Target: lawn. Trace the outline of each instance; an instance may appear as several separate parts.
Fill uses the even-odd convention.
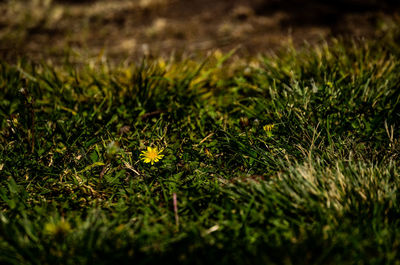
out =
[[[0,63],[0,264],[327,264],[400,264],[400,34],[395,26],[372,40],[348,41],[333,39],[321,44],[295,49],[289,45],[274,54],[243,58],[217,51],[207,58],[145,59],[138,63],[116,63],[98,58],[77,66],[66,59],[62,64],[40,63],[21,58],[16,64]],[[150,147],[159,160],[153,161],[146,152]]]

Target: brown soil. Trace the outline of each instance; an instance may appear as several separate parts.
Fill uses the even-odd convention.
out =
[[[319,0],[161,0],[88,0],[84,1],[62,0],[0,1],[0,13],[6,14],[0,18],[0,58],[12,61],[21,56],[26,56],[34,59],[63,58],[67,50],[90,56],[95,56],[106,53],[109,58],[122,59],[136,59],[144,55],[155,56],[168,56],[184,52],[191,54],[202,53],[216,49],[227,50],[238,48],[238,53],[251,55],[275,50],[291,40],[296,45],[306,42],[315,43],[332,36],[371,37],[376,36],[377,30],[393,17],[398,16],[399,6],[396,1],[384,0],[339,0],[335,1]]]

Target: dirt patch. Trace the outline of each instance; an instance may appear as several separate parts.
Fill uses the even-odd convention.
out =
[[[68,51],[93,56],[106,53],[116,60],[140,58],[144,55],[151,56],[168,56],[185,52],[193,54],[206,52],[215,49],[227,50],[238,48],[240,54],[252,54],[268,52],[280,47],[290,40],[297,46],[306,41],[313,44],[331,36],[371,37],[376,35],[378,28],[383,26],[394,17],[398,17],[399,5],[395,1],[353,0],[342,1],[292,0],[281,1],[277,0],[149,0],[88,0],[84,1],[68,0],[34,0],[30,1],[0,1],[0,11],[5,15],[0,18],[0,56],[6,60],[13,60],[23,55],[34,59],[61,58]]]

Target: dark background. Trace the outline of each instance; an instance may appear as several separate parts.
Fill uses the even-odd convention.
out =
[[[139,58],[144,55],[153,56],[168,56],[181,53],[202,53],[217,49],[224,51],[239,47],[238,53],[248,55],[273,51],[290,42],[299,47],[306,42],[313,44],[335,37],[360,39],[381,37],[388,28],[396,26],[399,19],[399,1],[389,0],[339,0],[335,1],[299,0],[135,0],[91,0],[15,1],[4,1],[0,2],[0,13],[4,14],[0,19],[0,56],[6,60],[14,60],[24,55],[34,59],[61,58],[71,51],[84,56],[96,56],[100,54],[107,54],[116,59]]]

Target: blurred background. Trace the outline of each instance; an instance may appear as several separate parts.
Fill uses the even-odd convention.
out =
[[[248,55],[271,52],[290,42],[296,47],[306,43],[315,44],[331,37],[372,38],[382,37],[386,30],[397,26],[399,21],[400,1],[390,0],[338,0],[334,1],[314,0],[24,0],[0,0],[0,55],[3,60],[12,61],[22,56],[37,60],[62,58],[67,53],[84,55],[90,57],[104,55],[115,60],[136,59],[145,56],[169,56],[183,54],[200,54],[219,49],[225,52],[237,47],[239,54]]]

